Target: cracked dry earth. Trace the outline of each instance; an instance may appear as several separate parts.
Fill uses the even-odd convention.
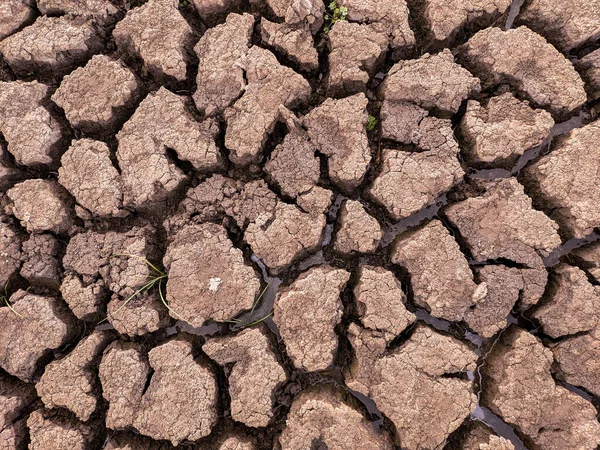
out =
[[[389,450],[600,450],[600,0],[340,0],[332,5],[314,0],[0,0],[0,446],[0,450]],[[334,6],[347,8],[343,19],[331,23]]]

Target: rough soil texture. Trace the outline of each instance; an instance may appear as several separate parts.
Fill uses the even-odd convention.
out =
[[[0,0],[0,450],[598,450],[600,441],[600,0],[246,0]]]

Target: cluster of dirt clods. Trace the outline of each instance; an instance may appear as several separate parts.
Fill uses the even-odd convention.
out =
[[[597,450],[600,438],[600,0],[336,0],[0,0],[0,450],[315,450]]]

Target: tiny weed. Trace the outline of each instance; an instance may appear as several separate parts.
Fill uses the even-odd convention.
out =
[[[236,319],[236,318],[224,321],[233,324],[241,329],[253,326],[258,324],[262,322],[272,315],[273,313],[272,311],[263,317],[256,320],[252,320],[254,312],[267,290],[270,284],[267,284],[254,303],[252,308],[246,320]]]
[[[378,122],[375,116],[369,115],[368,118],[368,122],[366,126],[366,130],[369,131],[369,132],[374,130]]]
[[[187,0],[179,0],[179,6],[182,7],[187,7],[189,3],[189,1]]]
[[[16,315],[21,318],[23,318],[23,316],[15,310],[9,300],[8,292],[7,287],[8,289],[8,281],[7,281],[4,287],[3,293],[1,295],[0,293],[0,297],[8,308],[12,312]]]
[[[327,34],[329,33],[333,24],[339,21],[343,21],[347,20],[348,11],[347,7],[337,5],[336,1],[333,1],[328,4],[327,10],[324,16],[325,20],[324,32]]]
[[[113,316],[119,312],[132,300],[141,294],[149,291],[154,288],[157,288],[159,297],[164,306],[177,317],[181,318],[181,316],[169,306],[165,298],[164,289],[166,286],[167,274],[145,258],[137,255],[127,254],[114,254],[115,257],[122,256],[136,258],[142,261],[151,268],[155,275],[150,277],[148,281],[141,287],[137,290],[129,297],[125,301],[117,310],[112,313]],[[108,318],[104,318],[99,324],[105,322]]]

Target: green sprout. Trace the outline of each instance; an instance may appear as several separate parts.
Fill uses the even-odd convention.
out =
[[[368,122],[366,126],[366,130],[369,131],[369,132],[374,130],[377,124],[377,118],[371,115],[369,115],[368,118]]]
[[[348,11],[347,7],[342,6],[338,6],[335,0],[330,2],[328,6],[327,11],[324,16],[326,23],[324,27],[324,31],[327,35],[330,32],[331,28],[335,23],[339,21],[343,21],[347,20]]]
[[[21,318],[23,318],[23,316],[15,310],[11,303],[10,303],[7,289],[8,287],[8,280],[5,284],[4,289],[2,294],[0,294],[0,297],[8,308],[12,312],[16,315]]]
[[[160,300],[167,309],[177,317],[181,318],[181,316],[169,306],[165,298],[164,291],[168,275],[145,258],[137,255],[127,254],[114,254],[115,257],[123,256],[136,258],[144,262],[154,273],[154,275],[149,277],[148,281],[143,285],[124,301],[125,302],[110,315],[115,315],[119,312],[132,300],[138,296],[155,288],[157,289]],[[99,324],[107,320],[105,317]]]
[[[179,0],[179,6],[182,7],[187,7],[188,5],[188,0]]]
[[[272,315],[273,313],[272,311],[267,314],[261,318],[256,320],[252,320],[254,312],[270,285],[271,284],[267,284],[258,297],[254,303],[248,317],[245,321],[240,319],[235,318],[225,321],[225,322],[234,324],[241,329],[253,326],[258,324],[262,322]]]

